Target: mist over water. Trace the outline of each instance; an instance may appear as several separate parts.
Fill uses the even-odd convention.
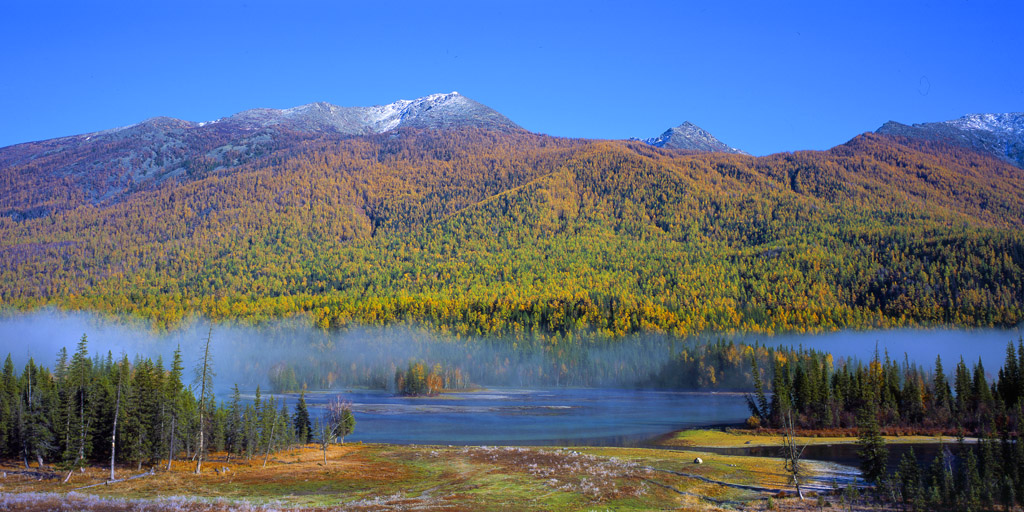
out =
[[[877,349],[900,361],[904,354],[929,370],[940,353],[949,372],[962,355],[969,364],[980,357],[989,373],[997,372],[1004,359],[1007,343],[1021,337],[1021,329],[913,329],[774,336],[730,336],[704,335],[685,340],[656,335],[634,336],[614,341],[580,340],[536,343],[488,338],[452,338],[409,327],[360,328],[328,332],[312,327],[310,320],[301,317],[253,326],[195,320],[171,332],[154,332],[147,324],[89,314],[49,311],[0,314],[0,356],[10,352],[19,370],[30,357],[52,369],[61,347],[73,352],[83,333],[87,334],[92,355],[161,358],[166,369],[177,346],[181,347],[188,382],[207,334],[211,332],[217,396],[225,401],[236,383],[249,400],[258,385],[270,396],[275,378],[289,371],[312,391],[307,397],[313,417],[321,415],[323,404],[337,395],[352,402],[358,425],[352,441],[447,444],[592,444],[641,445],[652,437],[681,428],[741,423],[749,414],[742,394],[635,389],[648,383],[687,347],[722,339],[773,346],[801,347],[833,353],[838,364],[844,357],[868,361]],[[487,391],[412,398],[393,394],[394,375],[412,360],[461,370],[471,383],[487,387]],[[298,395],[288,393],[277,395],[293,409]]]
[[[329,332],[313,327],[308,319],[302,317],[265,323],[255,326],[194,320],[174,331],[158,333],[139,321],[109,318],[86,313],[49,310],[29,313],[8,313],[0,316],[0,357],[9,352],[20,369],[31,355],[41,365],[52,368],[62,347],[73,353],[83,333],[87,335],[90,354],[97,355],[161,358],[168,368],[175,349],[180,346],[187,371],[199,359],[207,333],[212,333],[211,347],[218,395],[226,395],[234,384],[249,392],[259,385],[267,393],[274,378],[286,370],[296,373],[296,379],[313,390],[359,387],[391,389],[396,370],[403,370],[412,361],[458,369],[474,384],[487,386],[546,387],[550,386],[631,387],[650,378],[681,350],[684,342],[661,336],[637,336],[610,342],[578,341],[554,346],[487,338],[452,338],[409,327],[358,328]]]
[[[768,337],[742,336],[736,340],[751,343],[757,341],[766,346],[813,349],[834,354],[837,362],[842,358],[855,358],[865,362],[871,360],[877,347],[879,354],[884,357],[886,350],[892,359],[903,361],[905,355],[909,360],[930,369],[934,366],[936,357],[941,356],[946,373],[952,371],[961,356],[970,367],[980,358],[987,372],[994,375],[1005,361],[1007,344],[1011,342],[1016,346],[1024,331],[1021,327],[1006,329],[929,329],[925,328],[864,331],[842,331],[814,334],[793,334]]]
[[[272,377],[288,367],[311,389],[339,389],[357,387],[391,389],[396,369],[403,369],[411,360],[461,369],[471,382],[478,385],[529,388],[576,386],[581,387],[629,388],[645,383],[685,347],[724,338],[763,345],[811,348],[832,353],[838,362],[843,358],[871,359],[877,345],[879,352],[901,361],[906,353],[911,361],[930,368],[939,354],[948,372],[962,356],[969,364],[980,357],[989,372],[996,372],[1004,361],[1007,342],[1016,342],[1022,335],[1022,329],[911,329],[766,336],[749,335],[727,336],[704,335],[686,340],[654,335],[634,336],[612,342],[580,339],[554,346],[527,346],[504,339],[452,338],[409,327],[361,328],[330,332],[313,327],[305,317],[268,322],[255,326],[194,320],[171,332],[156,332],[143,322],[105,317],[88,313],[47,310],[26,313],[0,313],[0,357],[10,353],[19,370],[31,356],[40,364],[52,368],[61,347],[73,352],[83,333],[88,337],[90,354],[119,358],[123,354],[161,359],[168,368],[174,350],[180,345],[187,373],[200,356],[203,341],[212,328],[212,349],[218,394],[225,395],[235,383],[243,390],[269,389]],[[572,361],[567,372],[563,367],[565,361]]]

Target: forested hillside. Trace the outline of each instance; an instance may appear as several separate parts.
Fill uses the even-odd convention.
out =
[[[997,159],[959,148],[866,133],[829,151],[788,153],[762,157],[717,153],[689,154],[632,142],[570,140],[518,132],[404,129],[357,137],[284,133],[262,151],[181,174],[96,193],[82,176],[43,180],[31,163],[11,164],[0,171],[4,190],[21,190],[19,198],[3,198],[6,215],[0,217],[0,297],[6,306],[34,309],[45,305],[140,316],[161,327],[175,326],[191,314],[255,321],[306,313],[322,328],[416,322],[448,333],[558,339],[581,332],[610,337],[646,331],[686,334],[711,330],[769,332],[922,324],[1011,325],[1021,322],[1024,306],[1024,172]],[[116,179],[96,169],[84,176],[104,185]],[[37,215],[27,214],[17,203],[38,206]]]

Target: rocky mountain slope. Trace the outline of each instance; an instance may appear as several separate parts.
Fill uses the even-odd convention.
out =
[[[906,125],[891,120],[878,129],[876,133],[955,145],[990,154],[1024,169],[1024,112],[994,114],[970,114],[954,120]]]
[[[445,94],[435,94],[413,100],[399,100],[388,105],[365,107],[342,107],[323,102],[309,104],[287,109],[253,109],[203,125],[220,123],[249,130],[264,129],[277,126],[301,132],[332,132],[349,135],[361,135],[371,133],[380,133],[402,127],[429,128],[454,128],[471,127],[493,130],[522,130],[516,124],[494,110],[455,92]]]
[[[168,179],[191,179],[219,169],[233,168],[307,139],[338,138],[379,133],[397,129],[475,129],[506,133],[523,131],[520,127],[498,112],[455,92],[371,107],[341,107],[325,103],[315,103],[287,109],[254,109],[213,121],[200,123],[164,117],[153,118],[127,127],[0,148],[0,179],[0,201],[0,215],[15,218],[32,218],[85,202],[96,204],[117,200],[138,189],[157,185]]]

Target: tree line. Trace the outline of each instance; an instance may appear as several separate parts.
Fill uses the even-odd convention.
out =
[[[857,426],[859,414],[866,409],[884,427],[952,432],[963,431],[972,433],[995,432],[1001,429],[1019,433],[1024,419],[1024,375],[1021,370],[1024,359],[1024,341],[1008,344],[1004,363],[992,380],[980,360],[970,365],[961,358],[949,375],[938,356],[929,370],[905,358],[901,361],[877,353],[868,363],[850,359],[834,369],[831,355],[813,351],[805,351],[802,357],[792,358],[782,355],[773,361],[771,374],[764,372],[756,359],[752,359],[755,392],[748,396],[748,404],[755,422],[767,426],[781,426],[785,414],[792,410],[798,426],[805,429],[852,428]]]
[[[875,496],[913,510],[1010,510],[1024,502],[1024,339],[1008,343],[1005,361],[991,380],[981,361],[969,366],[962,358],[948,375],[939,356],[929,371],[905,358],[900,362],[877,352],[869,362],[847,361],[834,370],[831,355],[807,350],[799,358],[775,357],[770,374],[761,370],[757,358],[751,357],[755,391],[747,395],[751,426],[777,428],[790,440],[797,424],[802,429],[853,428],[858,432],[862,474],[867,481],[876,483]],[[943,449],[932,461],[921,464],[911,449],[894,468],[888,467],[888,453],[882,434],[883,428],[898,432],[917,431],[956,435],[955,451]],[[790,442],[785,458],[787,471],[796,479],[801,478],[799,459]],[[977,443],[966,443],[964,437],[969,435],[977,438]]]
[[[142,470],[143,466],[171,468],[174,460],[193,462],[200,473],[203,460],[212,453],[222,453],[229,457],[265,457],[279,450],[316,441],[325,447],[355,430],[355,420],[349,403],[339,407],[335,413],[312,417],[302,394],[292,414],[286,401],[263,396],[258,386],[252,400],[244,399],[236,385],[229,400],[218,402],[213,395],[213,367],[208,348],[195,367],[196,381],[186,385],[186,372],[180,348],[175,351],[169,368],[159,359],[89,355],[87,338],[84,334],[71,355],[62,347],[52,371],[30,359],[19,373],[10,355],[5,359],[0,377],[0,456],[44,468],[73,469],[98,461],[111,461],[112,473],[115,462]]]

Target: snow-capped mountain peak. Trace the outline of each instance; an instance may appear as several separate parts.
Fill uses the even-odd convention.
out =
[[[936,141],[970,148],[977,151],[993,155],[1024,169],[1024,111],[1011,113],[991,113],[969,114],[954,120],[907,125],[892,121],[886,123],[875,132],[881,134]]]
[[[429,128],[460,127],[473,126],[481,128],[508,130],[520,128],[502,115],[491,109],[453,91],[449,93],[434,94],[411,100],[398,100],[389,104],[366,107],[342,107],[323,102],[312,103],[286,109],[253,109],[216,121],[231,123],[250,130],[279,125],[298,131],[330,131],[348,134],[382,133],[403,126]]]
[[[686,120],[683,124],[667,130],[657,137],[642,140],[652,146],[693,151],[714,152],[721,152],[745,154],[743,151],[729,146],[698,126]]]
[[[988,113],[984,114],[969,114],[957,119],[944,122],[948,125],[967,130],[973,130],[1012,134],[1024,134],[1024,113]]]

